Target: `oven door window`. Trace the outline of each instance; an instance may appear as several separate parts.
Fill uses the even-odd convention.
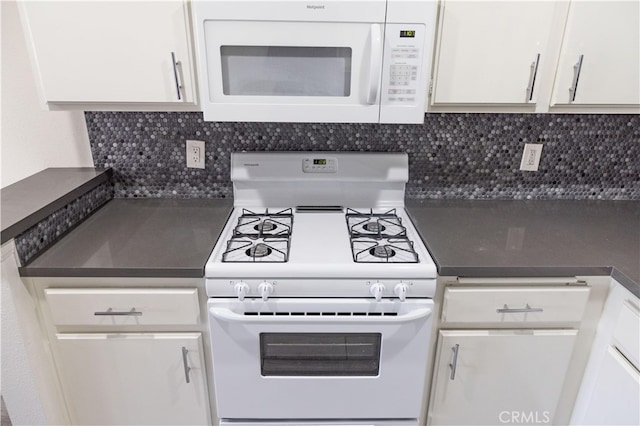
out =
[[[262,376],[377,376],[379,372],[381,341],[381,333],[260,333],[261,371]]]
[[[223,94],[229,96],[296,96],[349,97],[351,92],[351,67],[352,49],[347,47],[298,47],[276,46],[231,46],[225,45],[220,47],[222,70]]]

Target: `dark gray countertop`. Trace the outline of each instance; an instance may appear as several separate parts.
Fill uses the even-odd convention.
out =
[[[1,244],[15,237],[86,192],[103,182],[107,181],[112,173],[112,169],[78,168],[48,168],[34,175],[1,189]]]
[[[232,201],[220,199],[113,199],[59,241],[20,270],[21,276],[74,277],[203,277],[205,264],[232,209]]]
[[[605,275],[610,274],[634,293],[640,296],[640,201],[537,200],[533,201],[463,200],[407,200],[407,210],[437,264],[439,275],[486,277]]]

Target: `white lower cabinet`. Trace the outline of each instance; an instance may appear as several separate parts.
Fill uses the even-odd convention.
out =
[[[201,333],[116,333],[112,334],[90,333],[73,334],[63,333],[56,335],[57,364],[72,424],[84,425],[108,424],[113,425],[180,425],[207,424],[209,420],[209,408],[202,340]]]
[[[640,425],[640,372],[614,347],[609,346],[596,379],[598,385],[594,387],[592,395],[584,416],[583,424],[598,425]]]
[[[570,421],[570,425],[640,425],[640,299],[619,284],[615,282],[608,298],[598,327],[598,331],[591,350],[589,359]]]
[[[34,289],[39,299],[43,321],[70,424],[77,425],[209,425],[214,417],[211,394],[209,388],[211,366],[206,318],[200,307],[205,300],[202,281],[187,279],[77,278],[43,278],[34,280]]]
[[[480,425],[550,423],[554,415],[577,334],[577,330],[442,330],[439,334],[438,351],[434,372],[432,401],[429,416],[431,425]]]

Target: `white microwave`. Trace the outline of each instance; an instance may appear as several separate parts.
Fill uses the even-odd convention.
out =
[[[206,121],[289,122],[411,123],[423,123],[428,89],[435,28],[436,0],[193,0],[192,5],[197,56],[201,107]]]

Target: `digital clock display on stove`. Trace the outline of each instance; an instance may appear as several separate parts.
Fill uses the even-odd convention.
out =
[[[314,165],[325,165],[327,164],[327,160],[325,159],[314,159],[313,162]]]

